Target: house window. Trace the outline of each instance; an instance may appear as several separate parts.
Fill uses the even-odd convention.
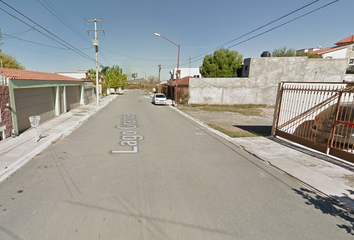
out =
[[[354,58],[352,58],[349,60],[349,64],[354,64]]]

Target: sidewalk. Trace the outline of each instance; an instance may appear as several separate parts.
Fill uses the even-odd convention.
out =
[[[110,95],[100,100],[100,105],[97,109],[96,101],[92,102],[92,103],[75,108],[66,113],[40,124],[37,128],[37,137],[39,139],[36,143],[35,138],[35,129],[31,128],[18,136],[14,138],[8,138],[0,142],[0,183],[24,165],[35,156],[40,153],[52,143],[65,136],[68,135],[78,127],[91,116],[101,109],[118,96],[119,95]]]
[[[277,169],[297,181],[302,185],[318,191],[325,195],[337,200],[345,206],[354,210],[354,164],[330,157],[323,154],[280,138],[266,137],[238,138],[232,138],[211,128],[202,122],[188,115],[173,107],[170,107],[173,109],[203,126],[223,138],[255,156],[265,163]],[[22,133],[19,137],[13,138],[8,138],[0,143],[0,182],[6,179],[52,143],[69,134],[82,124],[86,120],[118,96],[112,95],[101,99],[99,108],[96,107],[96,102],[74,109],[67,113],[41,124],[37,129],[37,135],[42,135],[47,137],[41,138],[37,143],[34,138],[34,128]],[[171,100],[167,104],[171,106]]]

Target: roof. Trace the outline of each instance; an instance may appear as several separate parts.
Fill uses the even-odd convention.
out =
[[[172,81],[172,84],[185,85],[189,85],[189,82],[190,76],[188,76],[177,80],[176,82],[176,80]]]
[[[307,52],[310,54],[321,54],[337,50],[348,47],[346,46],[334,46],[336,47],[323,48],[319,50]]]
[[[340,45],[354,43],[354,35],[351,36],[346,38],[334,44],[336,45]]]
[[[53,81],[82,81],[79,79],[65,76],[58,74],[52,73],[48,73],[32,71],[17,69],[15,69],[3,68],[3,72],[4,76],[10,79],[19,80],[32,80]]]

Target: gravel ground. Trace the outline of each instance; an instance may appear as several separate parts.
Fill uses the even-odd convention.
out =
[[[259,108],[263,113],[258,116],[246,116],[238,113],[226,112],[220,112],[206,111],[193,108],[189,107],[180,107],[179,109],[205,123],[209,125],[216,126],[234,134],[238,137],[253,137],[259,135],[270,135],[272,123],[273,123],[274,108]]]

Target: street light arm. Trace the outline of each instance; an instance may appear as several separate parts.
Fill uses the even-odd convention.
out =
[[[180,45],[177,44],[160,34],[156,33],[153,34],[156,36],[162,37],[164,38],[173,44],[178,47],[178,55],[177,68],[176,77],[175,94],[175,104],[177,108],[177,95],[178,91],[177,90],[178,86],[177,83],[179,79],[179,66],[180,50]]]
[[[156,33],[154,33],[155,36],[162,37],[164,38],[178,47],[180,46],[178,45],[164,36],[160,34]]]

